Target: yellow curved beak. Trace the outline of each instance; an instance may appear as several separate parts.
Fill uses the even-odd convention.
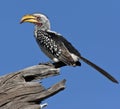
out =
[[[37,22],[36,16],[28,14],[28,15],[23,16],[20,22],[21,23],[27,22],[34,23],[38,23],[38,20]]]

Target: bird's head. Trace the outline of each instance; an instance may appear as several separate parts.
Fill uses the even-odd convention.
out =
[[[37,13],[33,14],[28,14],[23,16],[20,22],[21,23],[27,22],[35,24],[36,28],[42,30],[49,30],[50,28],[50,24],[49,20],[45,15]]]

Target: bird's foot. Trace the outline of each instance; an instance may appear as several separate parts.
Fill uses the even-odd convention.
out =
[[[61,62],[54,62],[54,63],[51,61],[47,62],[43,62],[38,64],[40,65],[44,65],[53,66],[56,68],[59,68],[65,66],[66,66],[66,64],[60,61]]]
[[[53,66],[53,64],[50,60],[49,62],[44,62],[37,64],[40,65],[44,65]]]
[[[58,62],[51,63],[53,64],[55,68],[59,68],[65,66],[66,66],[66,64],[60,61]]]

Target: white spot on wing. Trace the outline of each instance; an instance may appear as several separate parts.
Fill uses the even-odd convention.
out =
[[[59,61],[57,58],[53,58],[54,63],[55,62],[59,62]]]
[[[71,54],[70,52],[71,56],[75,62],[79,60],[79,57],[72,53]]]

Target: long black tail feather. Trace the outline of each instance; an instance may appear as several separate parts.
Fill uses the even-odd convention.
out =
[[[118,83],[118,81],[112,76],[107,72],[92,62],[85,58],[81,56],[80,59],[92,67],[98,71],[110,80],[115,83]]]

